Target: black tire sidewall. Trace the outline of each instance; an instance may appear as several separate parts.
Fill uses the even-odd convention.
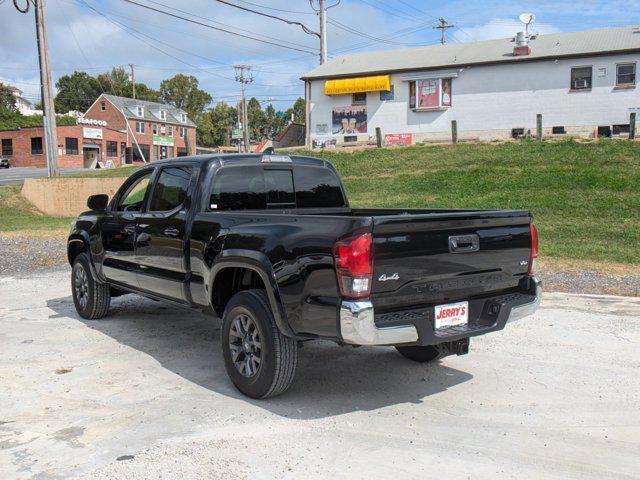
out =
[[[224,360],[225,368],[234,385],[243,393],[253,398],[262,398],[269,392],[274,381],[277,367],[276,363],[275,346],[276,340],[273,327],[275,321],[272,314],[257,297],[248,292],[241,292],[231,299],[224,313],[221,331],[221,344]],[[231,358],[231,352],[229,346],[229,334],[233,320],[240,314],[247,314],[254,322],[259,332],[262,345],[260,366],[257,374],[249,378],[242,375],[236,368]]]
[[[95,282],[93,278],[89,264],[89,260],[85,253],[81,253],[76,258],[73,265],[71,278],[72,294],[73,299],[76,310],[80,316],[86,319],[91,319],[91,314],[94,308],[95,290]],[[88,285],[88,297],[86,306],[83,309],[78,302],[75,284],[75,275],[78,268],[84,269]]]

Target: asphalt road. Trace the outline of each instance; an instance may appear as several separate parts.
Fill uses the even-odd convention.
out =
[[[412,478],[623,479],[640,478],[640,299],[546,293],[539,314],[511,325],[507,330],[472,340],[471,353],[425,366],[407,361],[390,348],[343,348],[323,342],[306,343],[301,352],[296,382],[287,394],[267,401],[252,401],[238,394],[228,380],[220,357],[218,321],[129,295],[114,300],[110,317],[96,321],[80,320],[73,311],[67,270],[20,278],[0,277],[0,478],[173,478],[259,478]]]
[[[8,169],[0,168],[0,185],[18,184],[23,182],[27,178],[43,178],[47,177],[47,168],[45,168],[12,167]],[[69,175],[67,174],[82,172],[90,169],[74,168],[72,169],[61,169],[61,175]]]

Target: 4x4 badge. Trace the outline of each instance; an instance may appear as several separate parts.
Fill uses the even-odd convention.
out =
[[[399,277],[398,273],[395,273],[389,276],[385,275],[387,274],[383,274],[377,279],[381,282],[391,281],[391,280],[395,281],[399,280],[400,277]]]

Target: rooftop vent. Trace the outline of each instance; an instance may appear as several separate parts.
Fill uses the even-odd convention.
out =
[[[523,56],[531,54],[531,49],[529,45],[529,39],[525,32],[520,31],[522,32],[518,32],[515,40],[516,44],[513,51],[514,56]]]

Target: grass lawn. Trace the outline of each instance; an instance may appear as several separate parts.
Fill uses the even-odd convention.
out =
[[[69,233],[71,219],[67,218],[53,217],[47,216],[41,213],[29,202],[20,195],[21,185],[9,185],[7,186],[0,186],[0,234],[10,233],[18,235],[35,235],[39,236],[48,235],[57,236],[63,233]]]
[[[530,209],[533,213],[540,235],[542,257],[605,263],[631,264],[640,266],[640,143],[602,140],[596,143],[567,141],[538,143],[529,141],[497,144],[466,144],[365,150],[353,152],[335,151],[303,152],[310,155],[331,160],[341,173],[351,204],[357,207],[401,207]],[[0,187],[0,232],[21,230],[43,232],[52,229],[68,228],[69,220],[41,216],[18,195],[20,186]],[[74,176],[127,176],[137,167],[82,173]]]
[[[640,143],[616,140],[585,143],[570,141],[537,143],[527,142],[496,144],[468,144],[433,146],[419,146],[397,149],[372,149],[348,153],[328,150],[308,153],[331,160],[341,173],[351,204],[358,207],[389,207],[484,208],[528,209],[532,211],[540,233],[541,255],[547,257],[633,264],[640,264]]]

